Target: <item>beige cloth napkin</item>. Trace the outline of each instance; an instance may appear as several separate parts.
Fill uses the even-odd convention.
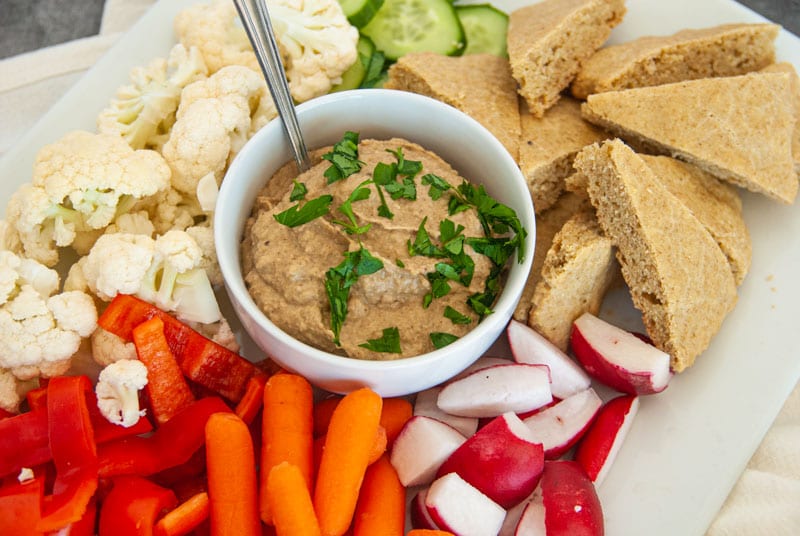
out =
[[[0,61],[0,156],[55,103],[68,88],[115,43],[119,37],[155,0],[107,0],[99,35],[51,47]],[[796,536],[800,535],[800,385],[790,397],[708,531],[706,536]]]

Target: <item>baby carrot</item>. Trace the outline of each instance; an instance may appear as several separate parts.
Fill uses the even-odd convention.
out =
[[[309,490],[304,476],[299,468],[286,462],[282,462],[271,468],[267,477],[266,494],[269,507],[277,536],[320,536],[320,529],[313,506]]]
[[[189,533],[197,527],[209,517],[209,498],[207,492],[200,492],[190,498],[168,513],[157,522],[154,528],[153,536],[182,536]]]
[[[376,461],[386,452],[387,444],[387,437],[385,429],[381,426],[379,426],[372,445],[368,458],[368,465],[370,465]],[[323,435],[314,439],[313,446],[314,466],[319,467],[327,436]]]
[[[211,536],[260,536],[261,530],[258,514],[257,486],[253,445],[247,425],[237,415],[230,413],[216,413],[211,415],[205,426],[208,488],[211,532]]]
[[[314,462],[313,453],[313,390],[309,382],[300,375],[280,373],[268,378],[263,393],[262,440],[260,463],[260,479],[259,483],[260,495],[259,507],[261,520],[271,525],[272,519],[266,493],[267,479],[271,468],[285,461],[297,467],[302,474],[309,492],[312,488]]]
[[[384,428],[386,432],[388,448],[391,448],[392,443],[408,420],[412,417],[413,411],[413,407],[408,400],[401,398],[388,398],[383,400],[382,412],[381,414],[380,423]]]
[[[345,533],[351,523],[358,496],[378,429],[382,405],[382,398],[369,388],[361,388],[346,395],[338,404],[332,416],[319,466],[314,494],[314,504],[323,536],[340,536]]]
[[[396,472],[387,455],[383,455],[367,469],[360,492],[355,513],[354,526],[354,536],[369,536],[373,535],[390,536],[403,536],[405,521],[405,489],[398,477]]]
[[[413,529],[407,533],[407,536],[455,536],[450,532],[441,530],[425,529]]]

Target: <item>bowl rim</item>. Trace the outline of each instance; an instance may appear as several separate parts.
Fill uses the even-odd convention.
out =
[[[233,248],[234,255],[217,255],[227,294],[258,326],[308,358],[338,367],[344,372],[367,371],[389,372],[414,367],[422,363],[435,363],[461,350],[465,350],[486,336],[486,332],[501,333],[517,305],[524,289],[525,279],[520,277],[513,287],[509,287],[508,277],[495,303],[495,309],[502,305],[502,315],[495,312],[487,316],[470,331],[449,345],[420,355],[384,360],[363,360],[335,354],[317,348],[295,338],[276,325],[257,305],[246,287],[241,262],[241,241],[245,226],[232,224],[227,213],[237,214],[239,209],[229,206],[228,198],[233,196],[233,188],[242,187],[244,180],[238,172],[244,161],[263,144],[262,139],[285,135],[280,119],[276,118],[255,133],[242,148],[230,164],[220,187],[214,217],[215,248],[219,254],[220,243],[227,243],[233,234],[237,239]],[[518,214],[523,221],[527,234],[525,239],[526,255],[521,267],[525,274],[529,272],[533,258],[536,232],[533,206],[524,177],[516,162],[501,143],[478,121],[450,105],[428,97],[404,91],[377,89],[351,90],[328,94],[303,103],[296,107],[301,126],[304,118],[319,109],[337,105],[341,101],[355,98],[373,100],[387,99],[398,100],[398,105],[426,107],[456,117],[478,131],[488,145],[487,152],[500,157],[506,166],[513,165],[512,174],[518,177],[517,186],[523,187],[526,195],[522,202],[529,211],[528,217]],[[271,179],[271,175],[257,181],[260,189]],[[240,319],[246,330],[248,322]],[[293,157],[287,152],[287,163]],[[249,211],[244,217],[245,223],[249,216]],[[252,210],[252,205],[241,210]],[[479,182],[471,177],[470,182]]]

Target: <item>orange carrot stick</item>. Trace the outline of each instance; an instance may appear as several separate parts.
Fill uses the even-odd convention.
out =
[[[168,513],[157,522],[154,528],[154,536],[182,536],[188,534],[209,517],[209,498],[207,492],[202,492],[193,496]]]
[[[368,462],[368,466],[375,462],[386,452],[387,446],[387,437],[385,429],[381,426],[379,426],[369,453]],[[323,435],[314,439],[313,446],[314,466],[319,467],[327,436]]]
[[[332,396],[316,403],[314,407],[314,427],[313,431],[314,437],[319,437],[325,435],[333,412],[341,399],[341,396]]]
[[[331,419],[319,467],[314,495],[314,504],[323,536],[340,536],[346,532],[352,520],[361,484],[369,462],[369,458],[378,430],[382,404],[382,398],[369,388],[361,388],[346,395],[338,404]]]
[[[158,423],[162,424],[170,419],[181,410],[189,406],[195,399],[186,381],[179,365],[168,344],[164,331],[164,323],[160,317],[154,317],[134,327],[132,335],[138,358],[146,367],[148,372],[147,376],[148,382],[145,388],[149,398],[153,415]]]
[[[407,533],[407,536],[454,536],[452,532],[440,530],[426,529],[413,529]]]
[[[307,484],[304,476],[299,468],[287,462],[283,462],[270,469],[267,479],[267,500],[277,536],[320,536],[320,530]]]
[[[312,487],[314,469],[313,446],[313,390],[309,382],[300,375],[281,373],[272,376],[266,383],[263,396],[262,441],[260,464],[260,517],[266,524],[271,524],[272,520],[266,491],[268,476],[271,469],[282,462],[288,462],[298,468],[303,476],[310,494]]]
[[[211,415],[205,426],[207,470],[211,536],[256,536],[262,534],[258,516],[257,486],[253,445],[247,425],[237,415],[230,413],[216,413]]]
[[[380,421],[381,425],[385,428],[387,437],[387,445],[390,449],[393,442],[405,424],[413,415],[413,406],[408,400],[401,398],[389,398],[384,399]]]
[[[355,513],[354,526],[354,536],[370,536],[374,535],[389,536],[404,536],[406,496],[405,489],[387,455],[383,455],[367,469],[361,489]]]
[[[255,418],[263,403],[263,393],[265,385],[267,381],[267,375],[257,374],[249,378],[245,392],[242,398],[235,407],[235,412],[243,421],[249,425]]]

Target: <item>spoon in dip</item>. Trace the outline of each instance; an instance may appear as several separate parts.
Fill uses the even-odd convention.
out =
[[[285,74],[276,40],[266,5],[265,0],[234,0],[239,15],[253,48],[282,122],[285,133],[290,143],[299,171],[303,172],[311,167],[306,145],[299,124]]]

